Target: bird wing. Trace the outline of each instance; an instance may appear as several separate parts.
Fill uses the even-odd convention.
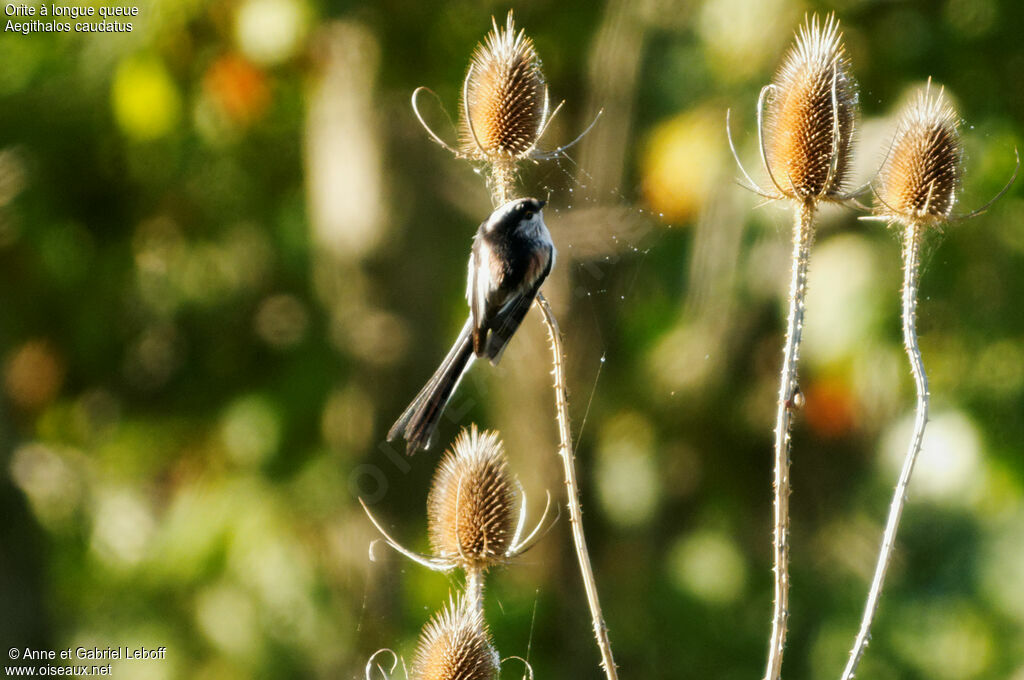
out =
[[[525,290],[517,291],[501,306],[489,325],[489,332],[483,352],[494,365],[498,363],[508,342],[521,324],[533,302],[542,284],[550,272],[553,264],[553,249],[549,247],[545,251],[540,251],[530,264],[530,268],[524,280],[534,282]]]
[[[468,266],[466,298],[469,304],[473,328],[477,330],[483,329],[486,325],[486,318],[488,310],[488,301],[497,287],[492,270],[492,257],[490,248],[479,235],[474,240]]]

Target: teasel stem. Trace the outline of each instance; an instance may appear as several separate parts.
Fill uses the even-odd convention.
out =
[[[921,450],[928,415],[929,399],[928,381],[918,343],[916,328],[916,314],[923,226],[919,221],[909,220],[905,228],[903,249],[904,275],[902,296],[903,338],[916,389],[916,406],[913,432],[893,496],[880,550],[859,631],[842,676],[842,680],[849,680],[853,678],[870,639],[870,629],[880,601],[882,588],[895,546],[895,540],[903,509],[906,503],[908,486],[916,460]]]
[[[499,160],[492,164],[489,180],[492,202],[495,207],[501,206],[514,199],[515,193],[516,166],[513,161]]]
[[[789,307],[783,365],[781,370],[778,407],[775,431],[774,466],[774,522],[773,541],[774,563],[774,588],[775,592],[769,653],[765,676],[766,680],[779,680],[787,631],[789,599],[789,520],[791,423],[798,386],[797,370],[803,325],[810,249],[813,241],[813,219],[816,206],[814,199],[808,198],[799,203],[795,215],[793,238],[792,272],[789,290]]]
[[[617,672],[608,635],[608,629],[603,616],[582,523],[582,511],[575,468],[564,367],[564,357],[559,326],[550,305],[542,293],[538,293],[536,301],[546,326],[551,341],[556,409],[560,440],[559,454],[562,461],[567,492],[567,502],[574,545],[590,611],[596,641],[602,658],[601,665],[608,680],[618,680]]]
[[[484,606],[484,590],[485,574],[483,568],[471,567],[466,567],[465,573],[466,585],[466,589],[465,596],[473,608],[483,614]]]

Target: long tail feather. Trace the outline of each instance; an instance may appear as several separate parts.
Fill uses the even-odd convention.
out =
[[[429,448],[440,419],[459,382],[475,357],[472,344],[472,322],[468,319],[458,338],[442,363],[435,373],[390,429],[387,438],[389,442],[401,435],[407,442],[407,454],[411,455],[420,449]]]

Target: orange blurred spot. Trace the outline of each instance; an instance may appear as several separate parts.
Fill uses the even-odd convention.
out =
[[[826,378],[812,382],[806,392],[804,413],[809,427],[820,436],[827,438],[837,438],[850,432],[856,425],[853,400],[849,387],[845,381],[835,378]]]
[[[50,403],[58,393],[63,382],[64,374],[63,361],[47,340],[30,340],[9,355],[6,362],[4,383],[7,394],[16,405],[25,410],[36,410]]]
[[[240,56],[232,54],[228,54],[217,59],[209,68],[204,77],[203,86],[205,91],[213,100],[225,115],[237,124],[248,125],[261,117],[266,110],[270,100],[270,94],[267,78],[264,72]]]

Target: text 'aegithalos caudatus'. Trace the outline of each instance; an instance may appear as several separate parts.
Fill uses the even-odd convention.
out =
[[[555,261],[555,250],[541,211],[546,202],[531,198],[520,198],[500,206],[480,226],[474,238],[469,264],[466,295],[471,314],[449,353],[431,378],[390,429],[387,439],[391,441],[400,435],[407,440],[407,452],[410,456],[420,449],[429,447],[440,418],[463,375],[477,357],[484,357],[497,364],[508,342],[520,325]]]

